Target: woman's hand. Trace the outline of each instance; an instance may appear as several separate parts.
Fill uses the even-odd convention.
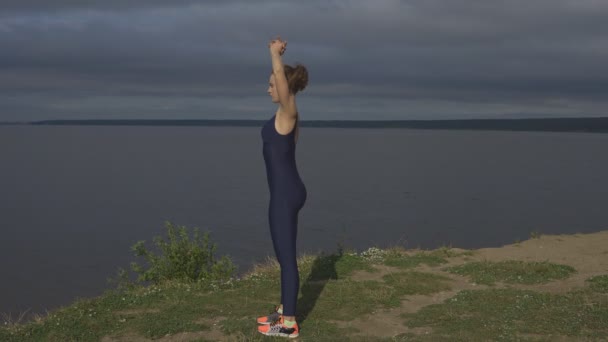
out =
[[[271,53],[277,53],[282,56],[286,49],[287,41],[282,41],[278,35],[277,38],[273,40],[270,41],[268,45],[269,48]]]

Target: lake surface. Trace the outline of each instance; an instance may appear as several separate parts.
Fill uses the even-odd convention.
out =
[[[43,312],[70,303],[77,297],[96,296],[109,286],[105,280],[136,259],[129,248],[136,242],[164,234],[164,221],[208,230],[218,246],[218,255],[230,254],[242,274],[253,264],[273,255],[267,222],[268,194],[259,127],[23,126],[0,126],[0,258],[2,265],[0,288],[0,312]],[[608,134],[578,133],[302,127],[297,148],[297,164],[309,195],[299,217],[298,253],[335,252],[339,243],[360,251],[369,247],[399,245],[411,248],[434,248],[444,245],[466,248],[497,246],[529,238],[531,231],[554,234],[608,230]]]

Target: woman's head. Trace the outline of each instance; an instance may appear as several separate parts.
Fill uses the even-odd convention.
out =
[[[285,75],[287,79],[288,84],[289,92],[294,95],[306,88],[308,81],[308,73],[306,67],[298,63],[294,68],[288,65],[284,65],[284,69]],[[269,85],[268,92],[271,96],[274,102],[279,102],[275,79],[273,73],[271,73],[269,81]]]

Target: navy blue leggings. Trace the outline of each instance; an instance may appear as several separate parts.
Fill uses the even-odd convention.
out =
[[[297,297],[299,289],[299,273],[296,260],[296,244],[298,220],[298,214],[306,199],[306,189],[292,193],[291,201],[277,198],[271,198],[269,209],[269,217],[270,229],[273,245],[277,259],[281,267],[281,302],[283,305],[283,315],[288,316],[295,316]]]

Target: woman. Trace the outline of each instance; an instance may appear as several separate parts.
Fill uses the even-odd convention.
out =
[[[296,260],[296,243],[298,215],[306,200],[307,192],[297,170],[295,158],[295,148],[299,133],[298,126],[299,117],[295,101],[296,94],[307,86],[308,78],[307,69],[301,65],[294,67],[283,65],[281,57],[285,51],[287,43],[278,38],[268,44],[272,60],[273,71],[270,76],[268,92],[273,102],[279,104],[275,115],[266,122],[262,128],[263,151],[270,194],[269,217],[270,231],[274,249],[281,269],[281,304],[270,315],[257,318],[257,322],[262,325],[257,328],[260,333],[273,336],[296,337],[300,334],[295,318],[297,297],[299,289],[299,275]]]

